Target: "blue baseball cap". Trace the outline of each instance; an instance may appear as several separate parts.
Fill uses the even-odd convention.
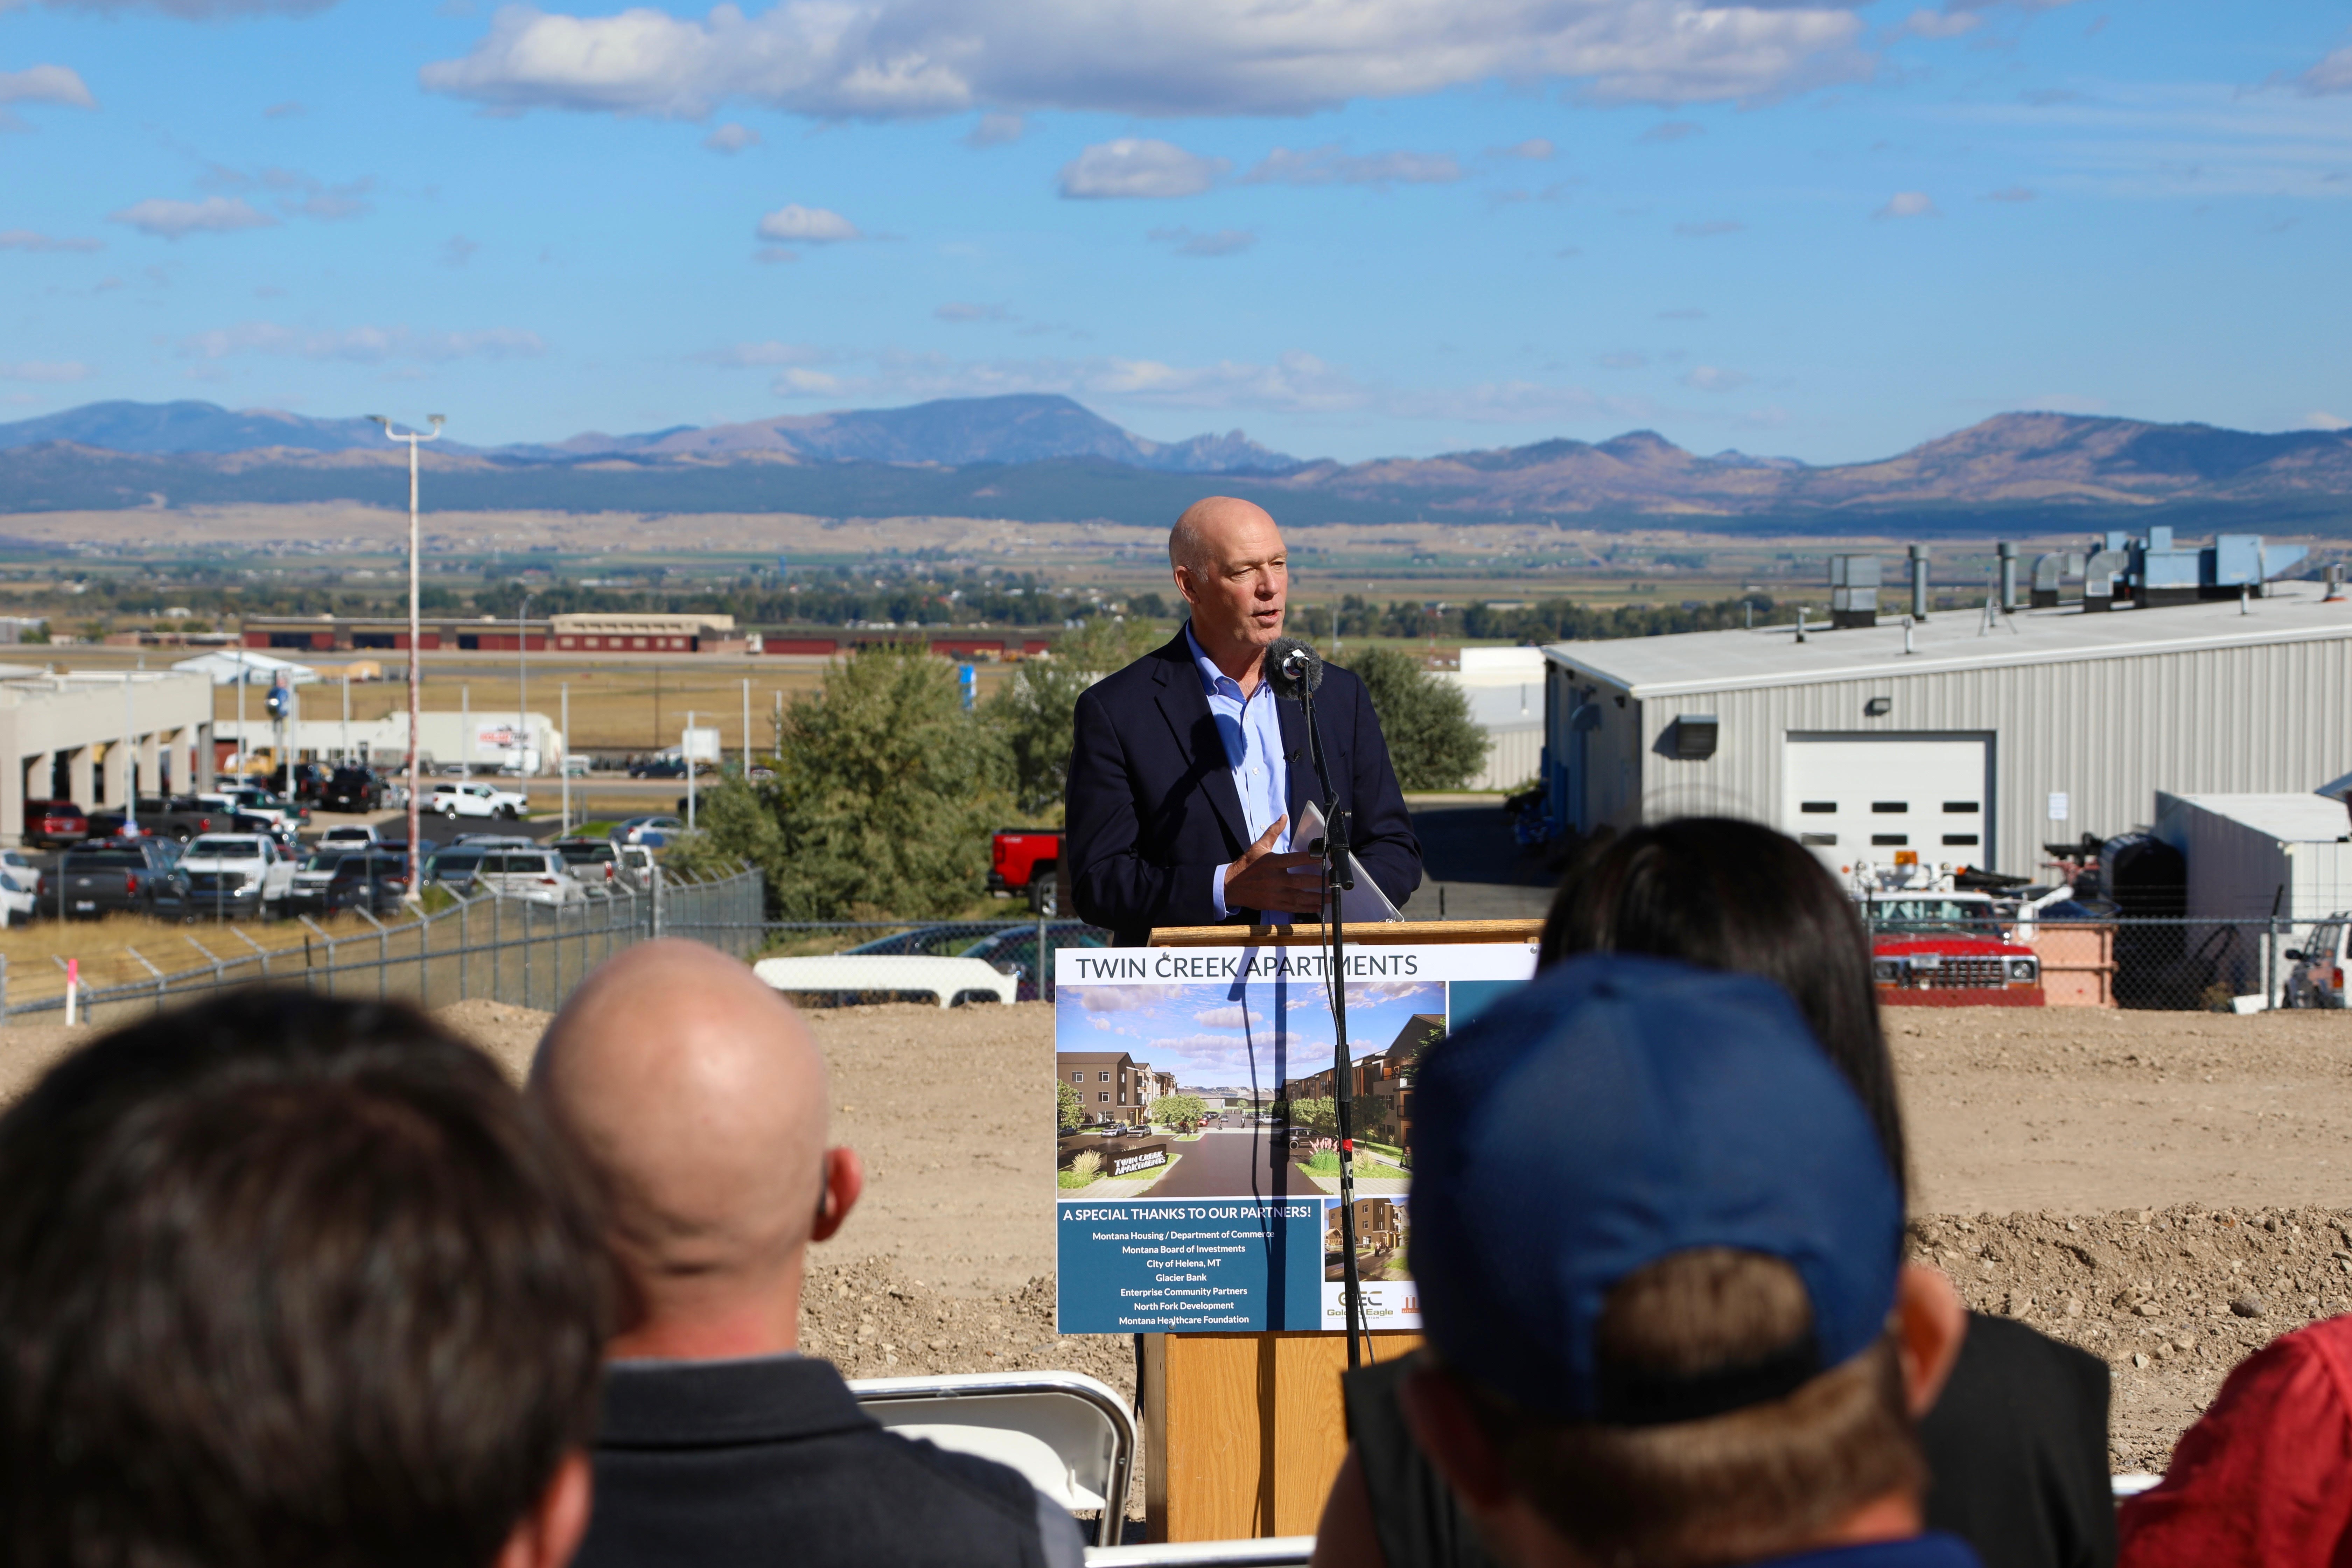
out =
[[[1427,1337],[1447,1363],[1538,1416],[1622,1425],[1696,1419],[1777,1398],[1875,1342],[1894,1305],[1902,1244],[1902,1201],[1873,1123],[1786,994],[1769,981],[1630,955],[1588,954],[1559,963],[1425,1056],[1414,1088],[1413,1268]],[[1801,1276],[1812,1307],[1811,1340],[1754,1364],[1685,1379],[1634,1378],[1598,1365],[1594,1332],[1611,1289],[1632,1274],[1673,1254],[1706,1247],[1741,1249],[1784,1260]]]

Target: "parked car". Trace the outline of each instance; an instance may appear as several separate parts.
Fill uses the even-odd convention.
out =
[[[575,777],[587,777],[592,770],[592,759],[584,753],[566,754],[562,769],[565,775]]]
[[[265,833],[223,833],[201,835],[187,846],[179,866],[188,879],[192,910],[203,918],[270,918],[281,913],[295,876],[295,865],[272,835]]]
[[[476,846],[460,844],[444,847],[427,857],[421,869],[422,878],[426,884],[437,884],[467,897],[478,891],[476,877],[483,858],[489,851]]]
[[[312,805],[322,800],[333,771],[323,763],[296,763],[290,767],[279,766],[268,776],[269,786],[291,802]]]
[[[683,819],[674,815],[635,816],[623,820],[611,830],[610,837],[616,843],[646,846],[650,848],[665,847],[676,837],[688,832]]]
[[[2285,949],[2282,955],[2292,964],[2284,983],[2283,1003],[2288,1007],[2341,1009],[2347,1005],[2346,971],[2352,966],[2352,956],[2347,952],[2347,935],[2352,935],[2352,911],[2339,911],[2315,924],[2299,947]]]
[[[579,901],[587,896],[580,882],[571,873],[561,855],[545,847],[524,850],[509,849],[486,852],[475,875],[477,883],[492,895],[551,907]]]
[[[1025,895],[1033,910],[1051,916],[1059,913],[1058,874],[1063,850],[1063,833],[1056,829],[1012,827],[998,830],[992,837],[992,863],[987,884],[991,892],[999,896]]]
[[[366,847],[377,845],[380,839],[377,830],[373,825],[340,825],[327,828],[320,836],[318,841],[322,847],[331,846]]]
[[[285,898],[285,911],[289,915],[310,914],[315,916],[327,912],[327,890],[343,859],[352,855],[368,853],[366,847],[352,847],[332,846],[315,848],[299,861]]]
[[[400,911],[407,892],[406,857],[363,850],[341,855],[320,894],[325,911],[330,915],[347,910],[362,910],[377,917]]]
[[[137,800],[135,815],[142,829],[148,833],[170,837],[184,844],[200,835],[225,827],[231,812],[215,804],[193,795],[175,795],[165,797],[141,797]]]
[[[90,840],[65,851],[59,871],[62,904],[68,918],[95,918],[114,912],[131,912],[179,918],[189,913],[187,879],[161,845],[151,839]]]
[[[618,881],[620,872],[618,848],[608,839],[573,836],[556,838],[546,847],[560,855],[573,876],[588,887],[611,886]]]
[[[385,806],[383,783],[372,769],[343,765],[333,770],[321,792],[319,802],[321,809],[341,813],[371,812]]]
[[[1045,975],[1041,988],[1037,953],[1038,933],[1034,926],[1025,926],[995,933],[968,946],[959,956],[979,958],[1003,973],[1018,976],[1022,982],[1017,995],[1019,1000],[1050,999],[1054,993],[1050,974]],[[1049,923],[1045,930],[1050,948],[1107,946],[1108,934],[1079,921]]]
[[[959,956],[974,944],[974,926],[969,921],[920,926],[880,938],[844,950],[849,954]]]
[[[514,820],[529,808],[528,795],[522,792],[501,789],[490,784],[472,782],[436,782],[426,807],[451,820],[461,816]]]
[[[632,761],[627,768],[630,778],[668,779],[688,777],[688,765],[681,757],[648,757]]]
[[[123,813],[113,811],[103,811],[91,813],[88,818],[88,839],[139,838],[151,836],[143,825],[136,824]]]
[[[65,799],[27,800],[25,809],[23,837],[26,842],[39,846],[79,842],[89,836],[87,815],[79,805]]]
[[[212,792],[199,792],[194,798],[210,805],[219,805],[244,815],[269,817],[272,821],[299,823],[309,819],[309,806],[289,801],[268,790],[251,786],[236,786]]]
[[[455,836],[451,842],[481,849],[511,848],[535,848],[542,847],[539,841],[526,835],[472,833],[462,833]]]

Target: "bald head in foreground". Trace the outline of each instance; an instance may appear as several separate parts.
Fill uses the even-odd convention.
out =
[[[622,1568],[691,1562],[703,1568],[772,1563],[1078,1564],[1083,1550],[1076,1521],[1013,1469],[892,1436],[863,1414],[835,1368],[795,1350],[807,1248],[837,1232],[862,1191],[863,1171],[853,1151],[827,1145],[827,1069],[803,1020],[741,962],[695,942],[663,940],[635,945],[593,972],[553,1020],[532,1068],[529,1091],[595,1175],[604,1198],[608,1240],[629,1288],[623,1329],[610,1343],[592,1521],[575,1568]]]
[[[805,1248],[837,1231],[862,1191],[863,1173],[854,1151],[828,1147],[825,1065],[798,1013],[741,963],[698,942],[665,939],[631,947],[593,973],[551,1025],[531,1070],[530,1091],[597,1173],[605,1187],[611,1242],[637,1293],[638,1320],[615,1341],[613,1354],[695,1358],[768,1354],[794,1348]]]

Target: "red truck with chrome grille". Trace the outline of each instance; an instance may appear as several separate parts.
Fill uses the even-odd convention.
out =
[[[1980,893],[1894,890],[1857,894],[1857,901],[1869,925],[1874,981],[1882,1005],[2045,1005],[2039,958],[2032,949],[2010,940],[1990,897]]]
[[[1060,900],[1058,882],[1063,844],[1062,830],[1038,827],[1015,827],[998,830],[992,837],[991,868],[988,879],[989,890],[1000,896],[1024,893],[1033,910],[1049,916],[1059,912]]]

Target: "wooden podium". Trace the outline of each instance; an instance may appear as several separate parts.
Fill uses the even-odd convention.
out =
[[[1331,1331],[1141,1335],[1146,1492],[1150,1538],[1158,1542],[1311,1534],[1348,1447],[1339,1379],[1347,1365],[1346,1335]],[[1540,933],[1540,921],[1396,921],[1348,927],[1346,936],[1350,947],[1402,942],[1490,943],[1532,941]],[[1320,925],[1168,928],[1153,932],[1151,945],[1178,947],[1311,945],[1328,940]],[[1419,1344],[1418,1333],[1391,1331],[1367,1335],[1368,1360],[1388,1361]]]

